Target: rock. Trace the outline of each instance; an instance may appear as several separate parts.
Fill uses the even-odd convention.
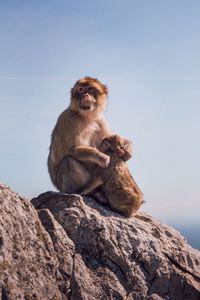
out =
[[[102,206],[90,198],[53,192],[47,192],[32,200],[32,204],[3,185],[0,185],[0,211],[1,215],[0,224],[0,279],[2,299],[39,299],[102,300],[106,299],[115,300],[159,300],[163,299],[176,300],[195,300],[200,299],[200,252],[188,245],[186,240],[174,229],[161,223],[144,213],[138,213],[135,217],[126,218]]]
[[[0,270],[0,277],[1,295],[3,300],[12,299],[63,299],[59,288],[58,259],[50,236],[41,224],[36,211],[28,200],[24,199],[4,185],[0,185]]]

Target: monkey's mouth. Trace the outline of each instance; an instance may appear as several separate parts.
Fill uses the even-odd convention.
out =
[[[80,109],[86,111],[93,111],[95,108],[95,104],[96,100],[88,94],[84,95],[83,95],[81,99],[80,97]]]
[[[84,111],[92,111],[96,108],[95,107],[92,103],[87,103],[83,104],[83,102],[80,106],[80,109]]]
[[[92,107],[88,105],[84,105],[84,107],[82,104],[81,109],[84,110],[92,110]]]

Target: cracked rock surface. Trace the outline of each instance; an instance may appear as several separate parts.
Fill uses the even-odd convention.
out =
[[[44,193],[30,202],[14,192],[4,185],[0,185],[0,299],[7,300],[28,299],[39,299],[104,300],[159,300],[163,299],[176,300],[195,300],[200,299],[200,252],[188,245],[186,240],[174,229],[161,223],[148,215],[140,212],[134,217],[126,218],[100,205],[90,198],[53,192]]]

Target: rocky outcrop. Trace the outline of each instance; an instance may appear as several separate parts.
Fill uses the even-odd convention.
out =
[[[0,295],[3,300],[9,299],[13,300],[22,299],[44,299],[102,300],[106,299],[117,300],[161,299],[178,300],[195,300],[200,299],[200,252],[189,246],[184,238],[175,230],[161,223],[144,213],[138,213],[135,217],[126,218],[100,205],[92,199],[82,197],[78,195],[68,195],[60,193],[48,192],[32,200],[32,204],[12,191],[4,185],[0,185]]]

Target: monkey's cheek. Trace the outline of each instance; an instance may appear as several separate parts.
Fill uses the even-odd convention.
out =
[[[119,148],[118,148],[116,152],[117,152],[118,157],[124,157],[122,156],[126,153],[125,152],[123,149]]]

